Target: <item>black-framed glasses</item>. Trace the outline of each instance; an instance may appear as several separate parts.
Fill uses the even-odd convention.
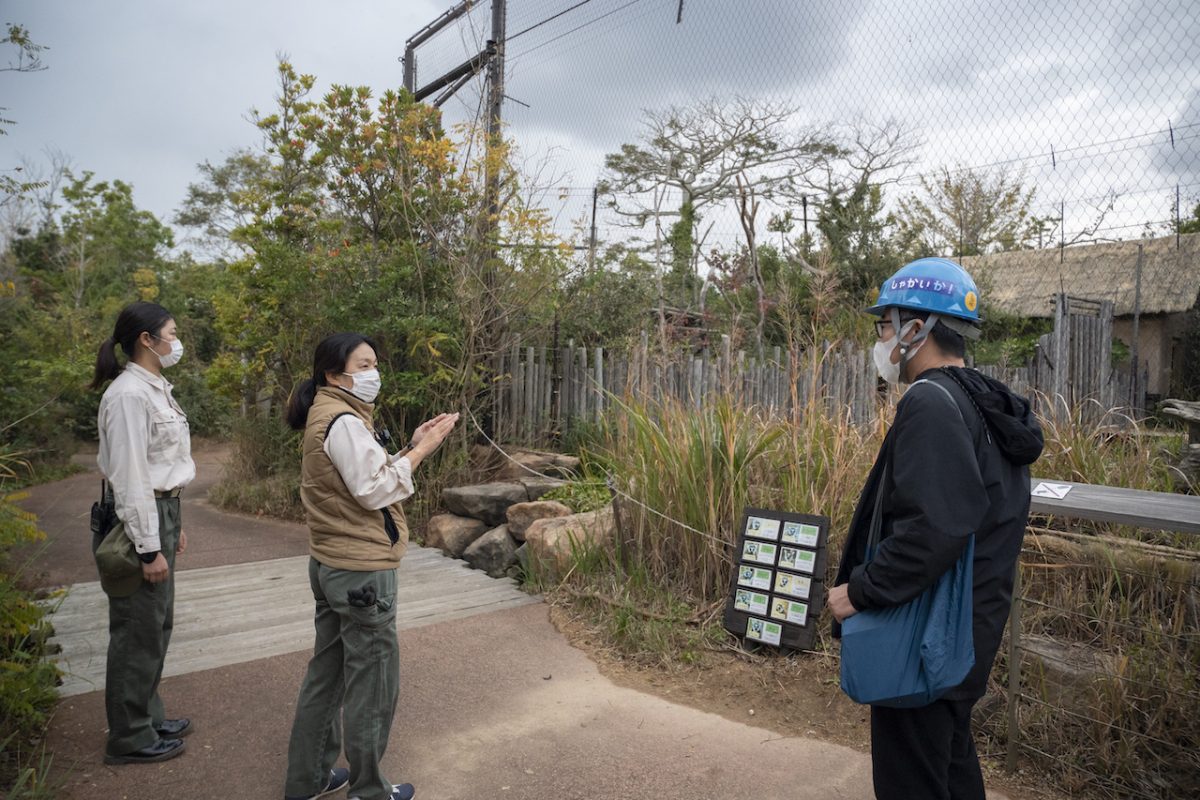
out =
[[[884,337],[885,330],[889,330],[892,328],[892,324],[890,320],[880,319],[875,321],[874,324],[875,330],[878,338],[883,339]]]

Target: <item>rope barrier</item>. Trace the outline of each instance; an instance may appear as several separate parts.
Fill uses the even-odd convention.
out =
[[[653,508],[618,488],[614,477],[610,474],[606,474],[606,487],[613,493],[619,496],[680,528],[717,543],[725,547],[729,544],[726,540],[707,532],[699,530],[681,521],[675,519]],[[487,441],[490,445],[506,459],[532,475],[541,478],[545,476],[518,461],[509,454],[484,431],[472,411],[468,408],[467,413],[474,427]],[[730,556],[722,549],[719,554],[728,562],[732,563]]]

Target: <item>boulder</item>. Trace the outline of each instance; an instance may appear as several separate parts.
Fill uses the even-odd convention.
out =
[[[571,562],[573,551],[582,547],[608,546],[614,541],[616,529],[613,511],[610,505],[596,511],[563,517],[544,518],[534,521],[525,532],[525,540],[528,547],[529,559],[537,568],[561,572],[568,568]]]
[[[547,518],[569,516],[572,512],[570,508],[563,504],[555,501],[532,501],[511,505],[507,511],[508,528],[510,535],[517,541],[522,543],[525,539],[525,532],[535,520]]]
[[[514,451],[509,453],[511,460],[507,459],[495,477],[499,480],[508,480],[533,476],[530,471],[545,475],[561,477],[574,474],[580,466],[580,461],[577,457],[553,453],[533,451]]]
[[[474,568],[484,571],[492,577],[503,577],[509,567],[516,562],[517,545],[509,535],[506,524],[486,532],[467,548],[462,557]]]
[[[537,500],[547,493],[551,491],[567,484],[569,482],[562,480],[548,477],[542,478],[531,477],[521,478],[517,481],[526,489],[526,498],[529,502]]]
[[[505,523],[507,508],[516,503],[530,500],[527,487],[517,482],[501,482],[443,489],[441,502],[448,510],[457,515],[482,520],[491,528]]]
[[[427,524],[425,534],[425,546],[438,548],[448,555],[459,559],[467,547],[479,538],[488,528],[487,524],[477,519],[449,514],[441,514],[430,518]]]

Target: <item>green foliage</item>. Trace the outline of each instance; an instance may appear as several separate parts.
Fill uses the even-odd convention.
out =
[[[25,495],[10,493],[4,486],[24,464],[20,455],[0,446],[0,744],[0,784],[9,785],[35,783],[44,776],[32,766],[38,744],[57,698],[56,685],[59,674],[56,665],[44,659],[47,630],[44,620],[45,611],[30,594],[19,587],[9,555],[13,547],[34,544],[45,537],[37,527],[36,518],[16,505]]]
[[[628,341],[646,327],[656,294],[653,267],[636,253],[621,247],[614,247],[602,253],[593,269],[582,269],[568,277],[563,287],[561,306],[559,311],[560,341],[574,340],[577,345],[616,347],[623,341]]]
[[[897,240],[891,235],[896,223],[892,215],[884,213],[882,187],[861,179],[845,191],[832,194],[821,207],[817,220],[817,228],[832,261],[834,273],[850,301],[864,307],[885,279],[903,259]]]
[[[217,507],[251,514],[263,514],[284,519],[303,520],[303,511],[300,499],[300,434],[291,430],[277,414],[236,419],[231,429],[232,449],[225,472],[220,482],[210,490],[210,499]]]
[[[167,377],[180,385],[180,399],[199,435],[218,433],[227,425],[230,402],[213,394],[207,385],[206,364],[222,347],[215,327],[214,294],[224,288],[224,274],[217,268],[167,256],[174,239],[168,228],[133,202],[132,187],[120,181],[102,182],[86,171],[80,178],[64,172],[62,194],[54,197],[54,211],[39,230],[20,232],[12,239],[0,265],[11,278],[9,291],[0,293],[0,371],[5,389],[0,389],[0,442],[28,452],[30,459],[44,465],[63,464],[74,449],[76,438],[94,439],[98,394],[87,389],[100,342],[110,335],[117,312],[127,303],[140,299],[159,301],[175,314],[188,355]]]
[[[542,497],[543,500],[551,500],[560,502],[567,506],[575,513],[584,513],[597,510],[609,504],[613,498],[604,481],[594,480],[587,481],[574,481],[552,490]]]
[[[1200,202],[1192,210],[1190,215],[1182,218],[1177,227],[1177,233],[1183,234],[1196,233],[1200,233]]]

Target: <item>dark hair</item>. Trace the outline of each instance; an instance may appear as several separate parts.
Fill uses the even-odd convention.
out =
[[[369,345],[378,355],[379,349],[374,340],[362,334],[346,332],[331,335],[322,340],[316,347],[314,352],[312,377],[301,381],[294,389],[289,399],[286,415],[287,425],[296,430],[302,430],[306,427],[308,413],[314,401],[318,387],[326,385],[325,376],[327,372],[343,372],[352,352],[363,343]]]
[[[119,344],[129,360],[134,357],[137,340],[142,332],[148,332],[153,336],[157,336],[164,326],[173,318],[172,314],[160,305],[150,302],[139,301],[126,306],[118,315],[112,335],[101,344],[98,350],[93,380],[89,387],[96,390],[105,382],[118,376],[124,367],[118,363],[114,350],[115,346]]]
[[[959,358],[965,357],[966,349],[966,342],[963,336],[939,321],[930,331],[929,336],[944,354]],[[916,318],[927,323],[928,313],[917,312],[901,309],[900,318],[902,324]]]

